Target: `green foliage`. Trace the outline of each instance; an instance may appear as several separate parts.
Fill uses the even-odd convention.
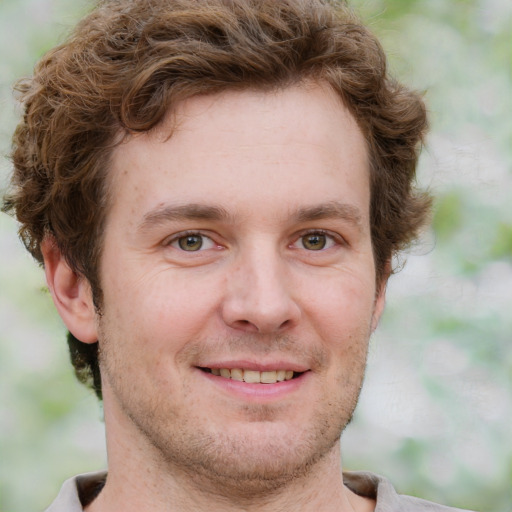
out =
[[[491,248],[491,257],[496,260],[503,259],[512,260],[512,223],[507,223],[501,222],[497,224],[497,234],[494,243]]]
[[[358,411],[342,442],[345,468],[371,470],[387,475],[401,492],[483,512],[509,512],[511,507],[512,457],[512,349],[512,124],[509,117],[512,110],[512,3],[507,0],[354,0],[352,4],[372,26],[390,56],[390,69],[403,80],[425,92],[432,129],[420,164],[419,180],[436,195],[433,225],[421,244],[411,249],[405,269],[390,280],[386,314],[372,344],[367,379]],[[73,474],[105,466],[101,412],[93,395],[76,383],[68,359],[64,330],[43,287],[43,274],[17,244],[14,222],[1,215],[0,236],[3,264],[0,271],[0,373],[4,382],[0,392],[0,511],[40,510],[55,496],[62,481]],[[72,0],[0,0],[0,45],[6,50],[0,62],[0,154],[7,155],[16,117],[10,89],[16,78],[29,74],[36,59],[65,35],[89,4]],[[10,164],[6,158],[0,161],[0,183],[5,183]]]
[[[450,191],[437,199],[434,217],[433,220],[433,227],[437,235],[438,240],[449,241],[459,230],[464,221],[464,212],[463,197],[455,191]]]
[[[392,277],[389,287],[387,310],[374,340],[365,390],[352,427],[348,429],[343,443],[345,462],[352,468],[369,468],[387,475],[405,492],[460,507],[484,511],[509,511],[512,503],[511,479],[512,447],[510,428],[512,421],[512,322],[510,312],[512,308],[512,123],[512,46],[511,41],[512,5],[505,1],[396,1],[362,0],[352,2],[370,22],[391,57],[390,66],[393,72],[425,92],[432,128],[420,165],[420,183],[430,188],[436,197],[432,230],[412,252],[402,273]]]

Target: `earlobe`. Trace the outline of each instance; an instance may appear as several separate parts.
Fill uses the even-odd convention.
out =
[[[67,328],[76,338],[85,343],[93,343],[97,341],[96,316],[90,286],[87,280],[72,270],[52,237],[46,236],[41,245],[41,250],[43,255],[46,280],[54,303]]]
[[[387,282],[391,273],[391,263],[392,262],[388,261],[385,266],[384,272],[380,280],[376,293],[373,316],[372,317],[371,332],[373,333],[377,327],[380,319],[385,307],[386,295]]]

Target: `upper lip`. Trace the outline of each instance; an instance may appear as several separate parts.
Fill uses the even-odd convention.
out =
[[[232,369],[242,369],[263,372],[267,371],[286,370],[291,370],[295,372],[300,373],[307,371],[309,367],[303,364],[295,362],[283,360],[277,360],[265,362],[259,362],[248,360],[215,360],[211,361],[202,362],[196,366],[203,368]]]

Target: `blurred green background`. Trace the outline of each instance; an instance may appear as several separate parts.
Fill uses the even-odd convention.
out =
[[[437,196],[432,230],[397,264],[407,262],[403,270],[391,279],[386,313],[372,344],[365,386],[357,412],[343,439],[344,466],[348,469],[367,469],[389,476],[400,492],[483,512],[509,512],[512,508],[512,2],[508,0],[359,0],[351,2],[382,40],[394,74],[424,92],[431,117],[431,132],[420,163],[419,180]],[[64,478],[106,466],[101,409],[93,395],[75,382],[68,359],[64,329],[45,290],[42,271],[32,262],[17,239],[15,221],[0,214],[0,376],[0,511],[9,512],[41,510],[53,500]],[[84,0],[0,0],[0,188],[7,184],[10,137],[19,113],[10,89],[16,78],[29,74],[37,58],[63,38],[88,5]]]

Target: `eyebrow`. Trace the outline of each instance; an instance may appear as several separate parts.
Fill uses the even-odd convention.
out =
[[[139,225],[137,231],[143,232],[153,227],[172,221],[193,220],[228,221],[233,221],[233,216],[223,208],[219,206],[207,205],[193,203],[181,205],[166,205],[158,207],[146,213]],[[360,210],[356,207],[350,204],[333,201],[328,203],[299,208],[292,216],[299,222],[306,222],[327,219],[342,219],[347,221],[354,225],[360,230],[362,227],[362,216]]]
[[[183,205],[169,205],[158,207],[145,214],[137,229],[139,231],[143,231],[170,221],[193,220],[210,220],[217,221],[230,219],[231,215],[222,207],[192,203]]]
[[[295,216],[299,222],[304,222],[327,219],[343,219],[353,224],[360,229],[362,228],[362,214],[358,208],[350,204],[334,201],[327,203],[308,207],[300,208]]]

